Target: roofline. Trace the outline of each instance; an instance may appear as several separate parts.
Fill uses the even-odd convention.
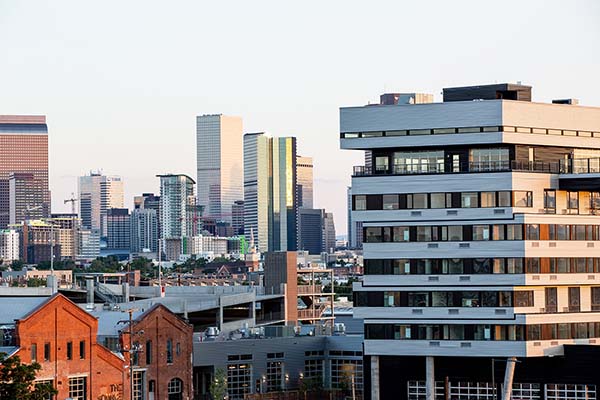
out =
[[[159,174],[155,176],[160,178],[165,177],[178,177],[183,176],[187,178],[192,181],[193,184],[196,184],[196,181],[188,175],[186,174]]]

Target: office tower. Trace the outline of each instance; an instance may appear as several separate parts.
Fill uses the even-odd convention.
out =
[[[100,256],[100,231],[97,229],[90,229],[80,228],[78,231],[78,253],[77,258],[87,260],[93,260]]]
[[[219,114],[197,116],[196,120],[197,150],[197,161],[198,205],[203,206],[206,216],[212,217],[218,220],[232,221],[232,206],[236,200],[243,200],[243,176],[242,119],[238,117],[226,116]]]
[[[140,253],[145,251],[149,251],[155,253],[158,249],[158,215],[156,209],[142,208],[137,208],[132,211],[130,219],[130,248],[132,253]]]
[[[19,246],[20,240],[18,231],[11,229],[0,230],[0,256],[1,264],[10,264],[14,261],[19,260]]]
[[[41,217],[47,217],[50,212],[50,194],[48,180],[48,130],[45,116],[20,116],[0,115],[0,229],[6,228],[10,221],[10,186],[9,181],[11,173],[22,173],[31,174],[33,179],[28,182],[34,183],[34,190],[41,186],[41,203],[39,198],[35,198],[36,203],[28,204],[30,209],[41,210]]]
[[[106,220],[107,242],[107,248],[113,250],[129,250],[130,246],[130,219],[129,210],[125,208],[111,208],[107,210]]]
[[[245,230],[248,241],[251,230],[254,235],[254,240],[260,252],[271,251],[291,251],[297,249],[297,211],[296,152],[296,137],[286,137],[276,138],[267,136],[262,133],[249,133],[244,135],[244,184]]]
[[[313,161],[312,157],[297,156],[296,159],[297,184],[298,188],[298,208],[306,208],[310,209],[313,208]]]
[[[160,202],[160,196],[153,195],[155,193],[144,193],[140,196],[134,196],[134,209],[154,209],[158,213]]]
[[[352,179],[353,218],[364,223],[364,245],[365,273],[363,281],[354,285],[354,316],[365,320],[365,365],[371,366],[368,399],[498,398],[502,390],[502,398],[555,399],[597,398],[600,376],[584,378],[584,371],[595,365],[590,355],[597,354],[600,341],[600,261],[597,248],[600,244],[600,180],[600,108],[575,106],[572,100],[554,104],[531,103],[531,88],[523,85],[501,84],[445,89],[443,103],[342,108],[340,112],[341,148],[372,151],[374,168],[355,167]]]
[[[244,235],[244,200],[239,200],[235,201],[232,207],[232,226],[234,235]]]
[[[333,217],[333,213],[328,212],[324,212],[323,219],[323,251],[331,253],[335,250],[336,236],[335,226]]]
[[[107,176],[103,175],[99,172],[90,172],[90,175],[83,176],[79,178],[79,193],[80,215],[82,227],[88,229],[99,229],[102,236],[106,237],[107,233],[105,222],[108,208],[124,208],[123,180],[118,176]]]
[[[60,247],[61,251],[61,258],[75,260],[78,254],[78,232],[80,224],[80,221],[77,214],[63,213],[57,213],[59,214],[52,213],[49,222],[54,225],[54,228],[57,232],[57,243]]]
[[[27,264],[38,264],[42,262],[49,262],[52,254],[55,260],[60,260],[62,256],[59,238],[59,228],[52,223],[52,221],[46,220],[27,220],[18,225],[10,226],[19,233],[20,243],[20,259]],[[53,252],[51,249],[53,246]]]
[[[324,233],[323,225],[324,219],[324,210],[320,209],[316,209],[300,208],[299,211],[298,223],[299,227],[299,241],[298,250],[304,250],[310,252],[308,253],[317,255],[323,253]]]
[[[37,178],[35,174],[31,173],[11,173],[9,176],[9,220],[10,224],[17,224],[29,219],[40,219],[48,216],[43,206],[46,190],[46,183],[42,180]]]

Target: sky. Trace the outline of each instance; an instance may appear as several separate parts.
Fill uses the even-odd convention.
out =
[[[78,0],[26,1],[0,0],[0,114],[46,114],[49,130],[50,182],[53,212],[70,211],[70,205],[62,202],[77,191],[77,177],[94,169],[125,178],[125,205],[131,209],[134,195],[158,190],[158,173],[185,173],[195,178],[195,115],[218,113],[242,116],[246,132],[265,131],[274,136],[297,136],[299,154],[314,157],[315,206],[334,212],[337,234],[346,234],[346,193],[353,165],[363,164],[363,154],[339,149],[339,107],[374,103],[383,92],[432,92],[438,102],[443,87],[520,81],[533,87],[534,101],[547,102],[554,98],[578,97],[581,104],[600,106],[600,2],[596,0],[410,1],[246,1],[163,1],[141,0],[87,2]]]

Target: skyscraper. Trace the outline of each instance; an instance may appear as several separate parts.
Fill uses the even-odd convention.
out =
[[[323,209],[316,209],[300,208],[298,222],[299,227],[298,246],[298,250],[302,250],[307,251],[311,254],[321,254],[323,251],[324,237],[323,233],[324,211]]]
[[[354,317],[364,319],[364,365],[370,366],[367,399],[551,399],[582,399],[596,396],[600,387],[600,375],[586,373],[597,365],[600,340],[600,261],[597,248],[600,240],[600,107],[581,107],[566,99],[557,104],[531,103],[531,86],[500,84],[444,89],[443,103],[350,107],[340,109],[341,148],[372,151],[372,165],[355,167],[352,179],[353,219],[364,223],[364,280],[354,285]]]
[[[158,249],[158,214],[155,209],[145,208],[137,208],[132,211],[130,219],[130,251],[133,253],[139,253],[145,251],[156,252]]]
[[[292,137],[273,138],[260,133],[249,133],[244,136],[244,187],[245,231],[249,241],[251,231],[254,235],[254,241],[259,251],[292,251],[297,249],[297,216],[298,212],[297,201],[296,158],[296,138]]]
[[[124,203],[123,182],[120,176],[105,176],[98,172],[90,172],[90,175],[83,176],[79,178],[79,202],[81,223],[83,228],[90,229],[99,229],[102,236],[106,237],[107,233],[105,222],[108,208],[124,208]]]
[[[35,203],[24,204],[26,209],[34,210],[41,210],[41,217],[48,217],[50,213],[50,196],[48,180],[48,130],[45,116],[7,116],[0,116],[0,229],[6,228],[10,221],[10,185],[9,181],[11,173],[22,173],[31,174],[31,179],[26,182],[21,180],[22,184],[34,183],[34,188],[41,188],[41,198],[35,197]],[[34,199],[28,199],[25,201],[34,201]]]
[[[323,220],[323,251],[330,253],[332,253],[335,248],[336,236],[335,223],[334,225],[333,213],[325,212]]]
[[[107,249],[114,250],[129,250],[130,246],[130,217],[128,209],[124,208],[111,208],[107,210],[106,220],[107,242]]]
[[[309,209],[313,208],[313,161],[312,157],[297,156],[296,163],[298,194],[298,208],[305,208]]]
[[[45,183],[39,179],[32,173],[11,173],[9,176],[9,199],[10,205],[9,210],[9,218],[10,224],[16,224],[29,219],[38,219],[46,217],[43,205],[45,193]]]
[[[204,206],[204,211],[206,216],[232,223],[232,206],[236,200],[243,200],[243,154],[242,139],[243,131],[241,118],[218,114],[197,116],[196,120],[197,152],[197,177],[198,205]]]

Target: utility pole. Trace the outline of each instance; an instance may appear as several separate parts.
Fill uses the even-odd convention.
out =
[[[134,352],[138,350],[133,348],[133,320],[132,316],[134,311],[138,310],[134,308],[129,308],[127,311],[129,315],[129,351],[128,349],[129,357],[129,362],[130,384],[130,400],[134,400],[134,387],[133,382],[134,384],[133,373],[133,358]]]

